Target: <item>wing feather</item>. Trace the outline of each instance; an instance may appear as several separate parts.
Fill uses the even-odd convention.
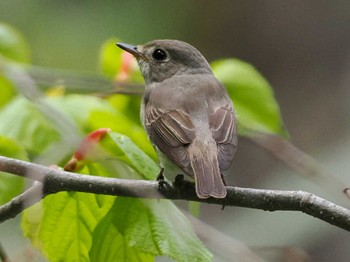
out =
[[[190,143],[195,139],[195,127],[192,122],[189,115],[187,113],[177,110],[172,110],[167,112],[162,110],[149,107],[146,112],[145,117],[145,122],[146,128],[152,142],[171,160],[183,169],[187,168],[189,166],[189,162],[187,148]]]
[[[233,109],[231,105],[227,105],[217,109],[214,113],[209,117],[210,127],[212,131],[213,137],[216,142],[218,146],[218,158],[220,170],[224,170],[228,169],[232,161],[235,152],[237,147],[236,124],[236,120]]]

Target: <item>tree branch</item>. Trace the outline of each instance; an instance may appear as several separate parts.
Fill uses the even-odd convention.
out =
[[[296,191],[267,190],[235,187],[227,187],[228,193],[226,199],[200,199],[197,197],[193,183],[185,181],[177,181],[172,185],[164,186],[160,188],[158,182],[154,181],[136,180],[123,179],[100,177],[71,173],[27,162],[0,156],[0,171],[6,172],[32,179],[43,183],[43,196],[63,191],[74,191],[110,195],[155,199],[189,200],[206,203],[230,206],[235,206],[273,211],[281,210],[300,211],[320,219],[331,224],[344,229],[350,232],[350,210],[337,205],[308,192]],[[15,198],[0,208],[0,223],[11,217],[13,217],[23,211],[23,208],[36,202],[31,197],[29,203],[27,198],[31,191],[27,191]],[[7,206],[12,206],[12,208],[3,208]]]
[[[43,198],[42,196],[43,188],[42,183],[38,182],[35,182],[33,186],[28,189],[21,194],[15,197],[10,201],[4,205],[0,206],[0,223],[11,218],[14,218],[26,208],[38,202]]]

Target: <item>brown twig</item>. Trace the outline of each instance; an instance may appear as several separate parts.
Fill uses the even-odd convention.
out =
[[[52,194],[62,191],[74,191],[119,196],[145,198],[159,198],[197,201],[207,203],[230,206],[236,206],[273,211],[281,210],[300,211],[320,219],[331,224],[344,229],[350,232],[350,210],[328,201],[308,192],[298,191],[267,190],[235,187],[227,187],[228,194],[225,200],[212,198],[204,199],[199,199],[196,194],[193,183],[186,183],[178,185],[170,185],[159,188],[158,182],[154,181],[136,180],[109,178],[77,174],[53,169],[43,166],[19,160],[4,157],[0,157],[0,171],[6,172],[36,180],[42,182],[44,195]],[[9,215],[4,208],[0,208],[0,222],[8,219]],[[19,214],[23,209],[19,208],[16,212],[13,208],[11,214],[12,218],[16,213]],[[11,206],[13,200],[6,204]]]

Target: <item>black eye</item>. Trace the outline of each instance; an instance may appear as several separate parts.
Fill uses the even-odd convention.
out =
[[[167,55],[165,51],[161,49],[155,49],[152,55],[152,57],[156,60],[160,61],[164,61],[167,57]]]

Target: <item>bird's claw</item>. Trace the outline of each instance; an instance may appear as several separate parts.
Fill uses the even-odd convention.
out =
[[[165,181],[164,172],[164,168],[161,168],[161,169],[156,179],[158,182],[158,190],[165,190],[163,189],[167,190],[171,187],[167,181]]]

